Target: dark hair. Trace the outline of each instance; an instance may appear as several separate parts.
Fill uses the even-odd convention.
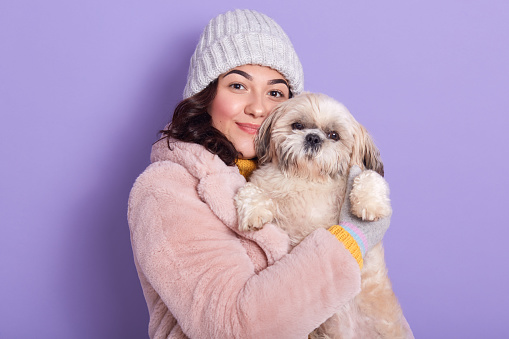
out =
[[[225,135],[212,126],[211,117],[207,109],[215,97],[217,90],[217,79],[212,82],[202,91],[180,102],[175,108],[172,120],[168,127],[160,132],[163,138],[167,139],[168,146],[171,150],[170,137],[182,141],[195,143],[203,146],[212,153],[217,155],[228,165],[234,165],[239,153]]]

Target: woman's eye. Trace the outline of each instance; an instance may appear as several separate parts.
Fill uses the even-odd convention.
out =
[[[238,83],[234,83],[229,86],[232,87],[234,89],[239,90],[244,89],[244,86],[242,84]]]
[[[299,122],[296,122],[291,125],[292,127],[292,129],[300,130],[304,129],[304,125],[303,124]]]
[[[281,91],[275,90],[271,90],[270,92],[269,90],[269,95],[275,97],[280,98],[284,97],[284,95]]]
[[[340,138],[339,134],[335,131],[332,131],[328,133],[327,138],[332,139],[330,140],[338,141]]]

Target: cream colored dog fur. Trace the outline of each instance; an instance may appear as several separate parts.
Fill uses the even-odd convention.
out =
[[[263,123],[255,140],[255,146],[259,161],[259,167],[252,175],[249,183],[239,190],[235,199],[239,220],[239,228],[244,231],[261,229],[268,222],[273,222],[289,234],[292,248],[317,227],[328,228],[339,223],[340,208],[345,198],[346,182],[350,167],[356,165],[366,170],[355,179],[350,198],[353,214],[365,220],[374,220],[391,214],[388,185],[383,178],[383,166],[378,150],[366,130],[353,117],[344,105],[323,94],[304,93],[281,104]],[[383,248],[381,242],[366,254],[361,275],[362,286],[360,294],[340,311],[310,334],[310,338],[411,338],[399,304],[392,290],[384,259]]]

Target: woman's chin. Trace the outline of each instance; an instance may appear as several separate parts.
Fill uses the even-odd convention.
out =
[[[254,149],[244,149],[240,148],[242,149],[237,149],[237,151],[241,153],[239,156],[240,159],[252,159],[256,157],[256,153],[255,153]]]
[[[239,159],[252,159],[256,157],[256,153],[254,147],[254,138],[238,138],[232,142],[236,150],[240,153],[239,155]]]

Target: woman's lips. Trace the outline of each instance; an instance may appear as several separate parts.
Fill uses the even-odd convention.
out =
[[[236,123],[239,128],[243,131],[249,134],[253,134],[252,135],[256,134],[260,126],[261,125],[246,123]]]

